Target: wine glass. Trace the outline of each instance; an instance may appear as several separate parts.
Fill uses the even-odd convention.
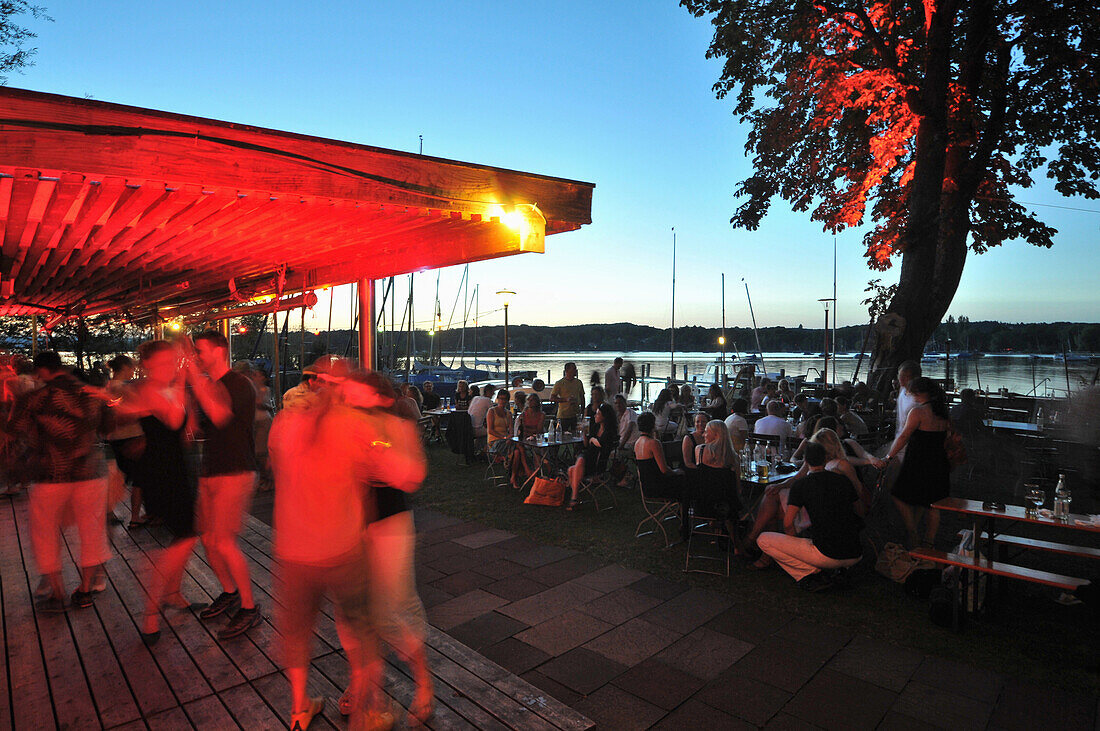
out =
[[[1028,512],[1035,515],[1045,502],[1046,496],[1046,492],[1036,485],[1030,485],[1025,498],[1031,505]]]

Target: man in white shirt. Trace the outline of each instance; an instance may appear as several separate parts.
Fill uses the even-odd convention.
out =
[[[475,435],[480,436],[486,436],[487,432],[486,421],[486,416],[488,412],[493,406],[493,394],[496,388],[490,384],[483,387],[480,395],[475,397],[471,400],[468,408],[468,412],[473,426]]]
[[[750,431],[746,420],[743,415],[747,408],[747,400],[740,398],[735,400],[731,405],[731,413],[724,421],[735,446],[739,448],[743,446],[747,435]]]
[[[638,414],[628,407],[625,397],[621,394],[617,394],[612,401],[615,410],[618,417],[619,449],[632,449],[639,435],[637,424]]]
[[[897,421],[895,434],[899,434],[903,431],[909,412],[917,403],[907,387],[911,382],[922,375],[920,364],[916,361],[908,360],[899,365],[897,376],[900,388],[896,404]],[[899,453],[900,458],[903,453]]]
[[[766,397],[768,384],[770,383],[770,379],[766,377],[762,377],[758,386],[754,388],[750,395],[750,411],[753,413],[759,413],[762,409],[762,403]]]
[[[773,400],[766,405],[768,415],[757,420],[754,429],[754,433],[762,435],[771,435],[783,438],[791,438],[795,435],[792,427],[783,417],[785,407],[781,401]]]
[[[610,400],[622,392],[622,382],[620,374],[620,370],[624,362],[622,357],[616,357],[613,362],[613,365],[606,370],[604,377],[604,383],[605,397]]]

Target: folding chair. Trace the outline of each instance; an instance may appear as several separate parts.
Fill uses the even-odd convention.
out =
[[[602,510],[609,510],[617,507],[617,500],[611,486],[612,476],[606,468],[597,474],[583,478],[579,487],[578,496],[591,498],[598,512]],[[611,505],[601,508],[599,501],[599,493],[602,489],[610,499]],[[583,498],[580,502],[586,502]]]
[[[491,450],[486,451],[488,462],[485,473],[485,479],[490,481],[496,486],[510,486],[511,458],[514,447],[514,443],[510,439],[500,440],[506,444],[501,450],[495,453]]]
[[[738,496],[738,476],[733,470],[715,468],[703,465],[696,469],[694,493],[688,513],[689,530],[684,571],[729,576],[734,538],[727,527],[727,521],[736,519],[740,512],[740,502]],[[693,559],[698,561],[725,562],[725,572],[692,567]],[[704,547],[713,548],[711,552],[704,551]]]
[[[678,501],[666,498],[650,498],[646,496],[645,486],[640,478],[637,485],[643,508],[646,513],[647,517],[640,521],[636,529],[635,538],[651,535],[659,529],[663,537],[666,549],[674,545],[669,539],[663,524],[666,521],[680,518]],[[648,522],[653,522],[653,529],[643,532],[643,528]]]

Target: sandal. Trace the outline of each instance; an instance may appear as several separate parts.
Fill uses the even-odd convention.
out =
[[[339,713],[344,716],[350,716],[354,708],[355,703],[349,687],[343,693],[339,699],[338,704]]]
[[[312,697],[308,699],[309,705],[306,709],[292,713],[290,721],[290,727],[291,731],[307,731],[313,718],[323,710],[324,705],[324,701],[323,697]]]
[[[566,507],[566,510],[571,512],[576,510],[575,509],[579,506],[580,502],[579,500],[570,499]]]

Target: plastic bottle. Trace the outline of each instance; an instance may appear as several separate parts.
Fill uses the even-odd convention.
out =
[[[1054,492],[1054,516],[1056,520],[1068,521],[1070,512],[1071,494],[1067,487],[1064,474],[1060,474],[1059,479]]]

